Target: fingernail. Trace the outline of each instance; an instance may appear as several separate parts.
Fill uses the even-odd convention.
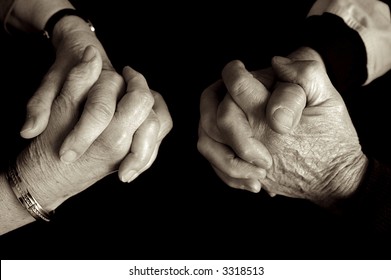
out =
[[[132,181],[137,174],[138,173],[134,170],[129,170],[131,171],[127,171],[121,178],[121,181],[124,182],[128,182],[128,183]]]
[[[139,174],[137,173],[135,173],[127,182],[129,183],[133,181],[137,178]]]
[[[87,47],[85,51],[84,52],[82,59],[83,62],[88,62],[92,60],[95,56],[96,52],[95,54],[95,49],[91,47]]]
[[[34,129],[35,123],[35,118],[30,116],[29,115],[26,119],[26,120],[22,128],[21,129],[20,133],[23,133],[31,130]]]
[[[283,65],[291,63],[293,61],[289,58],[280,56],[274,56],[273,58],[274,62],[278,63],[279,64],[285,64]]]
[[[293,121],[293,113],[291,110],[284,108],[278,108],[273,114],[273,119],[277,122],[284,127],[289,129],[292,127]]]
[[[60,156],[61,161],[66,162],[64,163],[69,163],[74,162],[77,158],[77,154],[76,152],[72,150],[69,150],[65,152]]]

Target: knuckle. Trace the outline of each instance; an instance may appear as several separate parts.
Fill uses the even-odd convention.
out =
[[[308,80],[313,78],[315,74],[316,76],[322,68],[321,63],[317,61],[313,60],[314,61],[307,61],[302,70],[301,69],[301,74],[304,79]]]
[[[136,98],[139,105],[144,108],[152,108],[153,104],[154,104],[154,100],[153,96],[149,90],[147,89],[141,88],[143,89],[137,89],[133,90],[130,92],[128,92]]]
[[[232,89],[233,89],[233,92],[230,93],[234,96],[235,96],[239,97],[247,93],[251,93],[253,90],[247,78],[248,77],[241,76],[235,79],[237,80],[234,81]]]
[[[158,118],[154,114],[150,114],[150,115],[145,122],[146,126],[144,129],[148,131],[152,131],[159,132],[160,128],[161,128],[161,124]],[[159,133],[155,134],[158,135],[158,134]]]
[[[241,179],[245,177],[244,176],[242,173],[243,169],[244,169],[239,159],[233,156],[227,161],[227,165],[225,167],[224,172],[231,178],[237,179]]]
[[[150,91],[146,90],[143,90],[142,93],[142,103],[147,107],[151,107],[151,109],[154,103],[154,99],[153,96]]]
[[[75,107],[75,102],[71,95],[62,93],[64,94],[59,95],[53,102],[53,107],[56,108],[58,114],[63,115],[63,114],[67,114],[70,108],[71,110],[71,107],[74,111],[76,115],[77,114],[79,113],[79,109],[76,105]]]
[[[46,99],[38,95],[34,96],[28,101],[26,108],[27,107],[28,112],[39,112],[42,110],[46,110],[50,106],[46,100]]]
[[[102,149],[100,150],[105,151],[108,153],[114,158],[122,157],[126,155],[129,150],[129,136],[127,132],[126,131],[123,131],[115,133],[115,135],[110,135],[110,137],[101,137],[97,139],[97,142]]]
[[[124,86],[125,84],[125,82],[122,76],[116,72],[114,71],[106,71],[108,76],[109,76],[108,79],[110,81],[114,84],[118,86]]]
[[[162,122],[161,127],[163,127],[164,136],[165,135],[167,135],[173,128],[173,122],[172,118],[168,117],[170,118],[167,118]]]
[[[112,118],[114,114],[114,109],[109,103],[102,100],[101,100],[94,99],[89,102],[85,108],[85,113],[95,121],[99,123],[105,123],[109,122]]]
[[[128,82],[131,83],[140,81],[145,82],[146,80],[144,76],[139,72],[135,71],[134,70],[131,78],[130,78]]]
[[[123,90],[125,85],[125,82],[123,78],[117,73],[113,71],[104,71],[106,72],[102,72],[102,78],[101,80],[105,82],[99,82],[95,84],[94,88],[94,92],[105,92],[103,93],[112,92],[119,92]]]
[[[304,105],[306,104],[307,98],[306,94],[304,91],[303,87],[297,84],[291,83],[287,84],[284,84],[283,89],[285,90],[281,91],[280,90],[280,94],[288,94],[289,98],[288,100],[295,103],[293,104],[295,105],[300,105],[298,106]]]
[[[198,138],[197,140],[196,147],[199,153],[203,156],[210,162],[212,157],[211,157],[214,152],[213,153],[213,148],[209,143],[207,136],[201,133]]]
[[[150,159],[150,154],[139,152],[135,151],[137,152],[132,152],[132,158],[133,162],[139,166],[139,169],[147,165]]]
[[[157,117],[154,117],[150,119],[149,122],[149,123],[151,127],[151,129],[159,131],[162,125]]]
[[[324,73],[324,69],[321,63],[318,61],[312,60],[314,61],[306,61],[303,65],[303,66],[300,70],[300,75],[298,75],[297,80],[298,78],[298,83],[307,93],[316,92],[319,87],[320,84],[323,84],[323,80],[322,78]]]
[[[74,67],[69,73],[66,79],[68,82],[81,81],[82,81],[89,78],[90,74],[89,76],[90,72],[88,68]]]
[[[242,65],[242,62],[240,60],[236,59],[229,61],[226,65],[223,71],[229,70],[231,69],[235,69]]]
[[[222,133],[231,131],[234,124],[233,123],[231,116],[230,116],[227,114],[222,112],[218,117],[216,120],[216,123],[217,127]],[[208,127],[211,125],[209,124],[208,123],[206,127]]]
[[[246,159],[253,158],[253,153],[251,149],[246,146],[240,146],[236,148],[238,149],[237,150],[236,152],[240,158]]]
[[[200,154],[204,155],[206,154],[205,151],[206,151],[204,137],[202,137],[200,136],[197,141],[196,145],[197,149]]]

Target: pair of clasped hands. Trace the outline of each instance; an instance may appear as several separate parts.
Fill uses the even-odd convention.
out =
[[[172,121],[167,105],[159,93],[150,89],[143,75],[128,66],[124,67],[121,75],[114,69],[101,43],[82,21],[72,32],[56,33],[52,40],[56,53],[55,61],[43,79],[39,87],[27,104],[27,118],[20,132],[22,137],[32,139],[26,149],[17,157],[16,164],[21,181],[48,212],[53,210],[70,197],[76,195],[104,177],[116,171],[122,182],[130,182],[151,166],[157,156],[159,147],[163,139],[172,128]]]
[[[204,91],[201,96],[198,150],[211,164],[219,177],[231,187],[257,192],[263,189],[269,193],[308,199],[322,205],[326,205],[353,192],[360,180],[366,165],[366,158],[362,151],[357,136],[342,98],[332,85],[321,62],[316,60],[293,60],[275,57],[270,68],[248,72],[240,61],[232,61],[223,69],[222,78]],[[171,129],[173,124],[168,108],[161,95],[150,89],[143,75],[126,65],[121,75],[114,70],[101,44],[92,32],[82,30],[61,36],[75,36],[75,38],[53,38],[53,44],[56,50],[56,59],[40,86],[27,105],[27,118],[20,134],[25,138],[33,138],[32,142],[16,159],[22,183],[23,181],[46,210],[53,210],[68,198],[82,191],[109,174],[117,171],[121,181],[130,182],[151,166],[157,155],[160,144]]]
[[[333,86],[328,76],[321,57],[312,49],[303,47],[287,57],[274,57],[269,68],[249,72],[241,61],[232,61],[225,66],[222,72],[222,79],[208,87],[202,94],[200,104],[200,117],[198,150],[209,161],[217,175],[227,184],[234,188],[257,192],[263,189],[271,196],[280,195],[289,197],[306,199],[326,208],[334,208],[338,202],[347,198],[355,192],[366,170],[367,160],[361,149],[358,137],[342,97]]]

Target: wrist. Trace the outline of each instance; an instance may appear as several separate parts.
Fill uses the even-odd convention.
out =
[[[23,154],[19,156],[14,167],[17,174],[19,178],[19,183],[22,188],[27,189],[37,202],[45,211],[50,212],[54,211],[59,205],[65,201],[65,195],[55,191],[51,188],[50,184],[54,184],[49,179],[48,174],[50,174],[49,170],[43,168],[43,166],[36,164],[32,164]]]
[[[81,32],[84,34],[82,40],[88,42],[91,35],[92,36],[96,37],[94,31],[95,30],[91,23],[88,20],[77,15],[64,15],[55,23],[52,30],[51,40],[55,48],[67,37],[77,33],[77,32]]]
[[[0,211],[1,215],[0,218],[1,223],[0,230],[0,235],[15,229],[26,224],[34,221],[34,219],[28,212],[21,204],[16,197],[12,190],[12,186],[11,186],[6,178],[5,173],[0,173],[0,202]]]
[[[0,187],[1,185],[0,192],[0,198],[3,203],[6,202],[8,210],[9,209],[16,209],[14,210],[22,213],[23,208],[17,198],[16,198],[6,177],[7,177],[5,172],[3,173],[4,172],[0,173]],[[5,214],[8,212],[0,212]],[[25,212],[24,210],[23,213]]]
[[[46,23],[43,31],[43,35],[48,39],[50,39],[53,35],[54,29],[56,25],[60,25],[61,27],[61,21],[66,18],[71,16],[70,20],[71,19],[68,23],[64,25],[64,30],[68,32],[72,31],[74,29],[78,30],[80,26],[80,22],[77,21],[77,18],[82,19],[86,22],[89,28],[93,33],[95,30],[94,26],[92,24],[86,16],[81,12],[75,9],[71,8],[72,9],[66,8],[68,9],[62,9],[58,11],[51,16]],[[63,21],[67,22],[66,20]],[[71,17],[73,16],[74,18]]]
[[[364,178],[366,171],[368,167],[368,158],[363,154],[359,154],[356,158],[352,159],[350,163],[341,165],[342,167],[338,171],[330,183],[330,188],[331,192],[329,196],[330,200],[325,203],[323,203],[325,207],[337,210],[342,203],[347,200],[354,196]]]

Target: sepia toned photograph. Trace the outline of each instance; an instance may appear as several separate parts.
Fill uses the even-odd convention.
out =
[[[391,18],[389,1],[369,0],[239,1],[228,2],[186,1],[0,0],[0,31],[2,127],[0,189],[0,255],[2,260],[333,260],[389,260],[391,253],[391,137],[389,132],[391,117]],[[251,265],[251,270],[226,269],[226,273],[256,273],[260,278],[268,267]],[[132,265],[132,275],[143,275],[153,271]]]

